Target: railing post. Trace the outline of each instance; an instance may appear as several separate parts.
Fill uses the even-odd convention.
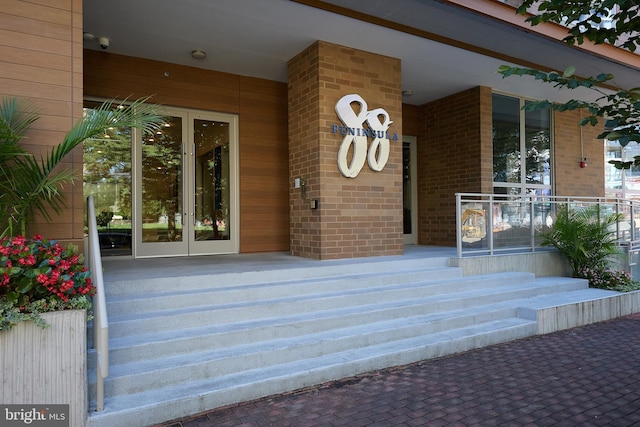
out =
[[[631,234],[630,232],[631,240],[633,241],[637,239],[636,233],[635,220],[635,210],[634,208],[635,204],[633,200],[631,200],[629,206],[630,214],[630,218]]]
[[[102,411],[104,408],[104,378],[108,377],[109,365],[109,346],[108,342],[109,336],[105,292],[99,241],[93,196],[87,198],[88,231],[87,248],[84,248],[89,257],[84,259],[86,263],[88,260],[96,293],[93,298],[93,305],[94,317],[93,324],[94,340],[93,344],[96,350],[96,411]]]
[[[456,237],[457,255],[458,259],[462,257],[462,224],[461,217],[462,219],[461,204],[461,194],[456,192]]]
[[[533,197],[529,197],[529,214],[530,222],[529,220],[530,232],[530,240],[531,252],[535,252],[535,228],[534,219],[535,211],[535,201]],[[542,218],[542,210],[541,212],[541,220]],[[541,227],[545,225],[542,223]]]
[[[494,250],[493,245],[493,222],[491,222],[491,224],[487,229],[487,238],[489,249],[489,254],[492,255]],[[491,211],[494,201],[494,197],[492,193],[489,197],[489,206],[491,207]]]

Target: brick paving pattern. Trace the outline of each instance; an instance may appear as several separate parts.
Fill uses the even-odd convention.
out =
[[[373,372],[297,391],[218,409],[202,414],[166,423],[155,427],[211,427],[240,426],[246,427],[287,426],[431,426],[640,426],[640,313],[614,320],[497,345],[443,358]]]

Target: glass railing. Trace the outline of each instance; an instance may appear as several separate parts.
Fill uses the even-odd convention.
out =
[[[551,250],[549,246],[542,246],[542,235],[551,230],[558,214],[564,209],[583,209],[589,206],[597,205],[603,215],[614,213],[621,214],[621,219],[610,230],[615,233],[616,239],[621,246],[636,247],[640,238],[640,202],[634,200],[585,197],[566,197],[533,195],[515,196],[492,194],[458,193],[456,197],[457,251],[458,257],[474,255],[493,255],[503,253],[519,253]]]

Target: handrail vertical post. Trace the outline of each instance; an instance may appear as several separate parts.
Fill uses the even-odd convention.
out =
[[[494,254],[493,241],[493,223],[491,223],[491,227],[487,227],[487,238],[489,249],[489,254],[492,255]],[[489,206],[492,207],[494,202],[494,197],[492,193],[489,197]]]
[[[489,212],[489,216],[488,214],[489,220],[486,222],[485,227],[486,228],[485,232],[487,236],[487,239],[491,239],[491,243],[493,240],[494,216],[494,202],[493,197],[490,197],[489,200],[488,204]]]
[[[457,255],[458,259],[462,257],[462,230],[461,195],[460,193],[456,193],[456,237]]]
[[[93,196],[87,197],[88,232],[87,247],[84,252],[89,255],[84,261],[89,263],[89,268],[91,272],[94,285],[96,288],[96,293],[93,297],[93,310],[94,314],[93,327],[93,333],[94,337],[93,344],[96,350],[96,411],[102,411],[104,408],[104,378],[108,377],[109,365],[109,349],[108,340],[109,336],[105,292],[99,241]]]
[[[534,197],[529,197],[529,214],[530,238],[531,252],[535,252],[535,225],[534,221],[535,207],[535,202]],[[543,211],[540,207],[539,210],[541,213],[541,220]],[[541,226],[542,228],[544,225],[544,220]]]
[[[635,220],[635,207],[634,209],[635,204],[633,200],[629,202],[630,216],[630,222],[631,230],[630,237],[633,242],[637,239],[636,233]]]

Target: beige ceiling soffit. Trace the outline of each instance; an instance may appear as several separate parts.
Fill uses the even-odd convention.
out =
[[[472,11],[481,14],[485,16],[539,35],[546,38],[561,42],[567,35],[567,30],[564,26],[553,23],[548,23],[532,26],[525,21],[526,17],[515,13],[515,7],[493,0],[440,0],[440,1]],[[622,49],[609,44],[595,44],[587,40],[583,44],[574,47],[593,54],[611,61],[635,68],[640,69],[640,55],[631,52],[625,49]]]
[[[516,58],[499,52],[483,48],[470,44],[405,25],[370,15],[347,8],[327,3],[321,0],[290,0],[290,1],[304,5],[344,16],[373,24],[386,28],[402,32],[426,39],[438,42],[505,61],[517,64],[526,67],[535,68],[544,71],[554,71],[551,69],[520,58]]]
[[[290,0],[290,1],[341,15],[380,26],[449,45],[526,67],[538,69],[542,71],[554,71],[553,69],[524,59],[514,57],[495,51],[483,48],[429,32],[339,6],[327,3],[321,0]],[[560,25],[554,24],[539,25],[533,28],[521,17],[515,13],[515,8],[493,0],[438,0],[450,4],[469,9],[505,23],[514,25],[533,33],[560,42],[566,35],[566,29]],[[640,56],[625,50],[607,44],[597,45],[587,41],[580,47],[574,47],[601,57],[633,68],[640,69]],[[538,27],[544,27],[549,34],[535,30]],[[589,43],[589,50],[584,46]],[[478,8],[479,5],[486,6]]]

